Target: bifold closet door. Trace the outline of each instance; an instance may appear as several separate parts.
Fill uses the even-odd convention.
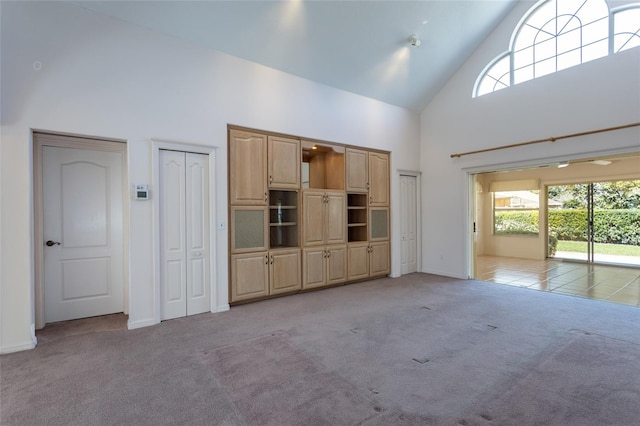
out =
[[[209,186],[208,155],[164,150],[160,150],[160,189],[159,187],[161,250],[161,319],[163,320],[206,312],[210,311],[210,291]]]
[[[401,274],[407,274],[417,272],[417,177],[408,175],[400,175],[400,204],[401,226]]]

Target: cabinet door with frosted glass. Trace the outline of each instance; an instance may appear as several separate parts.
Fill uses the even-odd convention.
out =
[[[231,234],[230,239],[231,253],[237,253],[254,252],[268,249],[268,238],[267,207],[251,206],[232,206],[230,210]]]
[[[390,235],[389,226],[389,207],[373,207],[369,209],[369,241],[380,241],[389,240]]]

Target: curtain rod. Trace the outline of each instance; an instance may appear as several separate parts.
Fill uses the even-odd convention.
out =
[[[640,126],[640,122],[618,126],[576,133],[561,136],[535,140],[525,142],[506,145],[490,148],[453,154],[450,155],[451,158],[459,158],[468,155],[493,151],[522,146],[546,142],[554,142],[558,140],[594,134],[616,130]]]

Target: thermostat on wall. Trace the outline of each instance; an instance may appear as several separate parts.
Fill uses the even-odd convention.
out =
[[[149,198],[149,194],[148,185],[146,184],[135,185],[136,194],[135,198],[139,200],[148,200]]]

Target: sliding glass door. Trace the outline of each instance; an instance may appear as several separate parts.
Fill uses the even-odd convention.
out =
[[[548,215],[549,257],[589,262],[640,265],[640,179],[608,182],[591,182],[568,185],[548,186],[547,193],[549,202]]]

